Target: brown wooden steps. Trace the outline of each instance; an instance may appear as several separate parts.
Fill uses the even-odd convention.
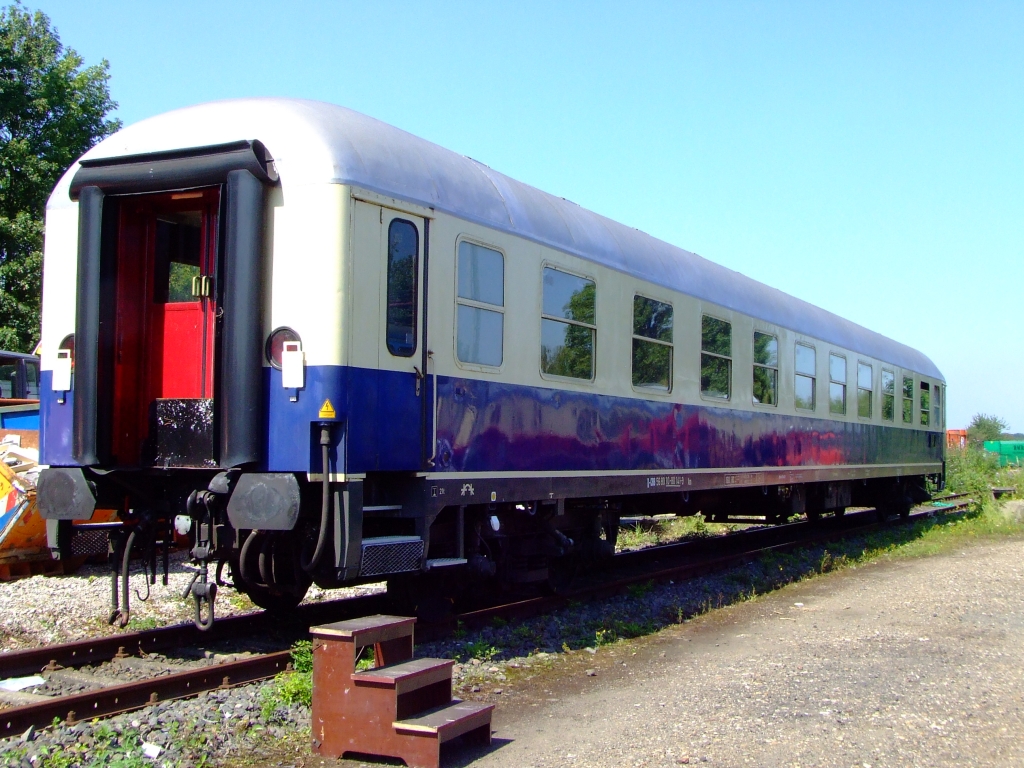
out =
[[[313,643],[313,685],[312,730],[314,751],[324,756],[341,757],[348,753],[398,757],[414,768],[439,768],[441,744],[461,736],[483,744],[490,744],[492,705],[452,700],[452,660],[413,657],[414,618],[378,615],[311,628]],[[356,666],[361,650],[373,645],[375,668],[356,672]]]
[[[393,726],[397,732],[437,738],[442,743],[486,726],[488,730],[488,743],[491,717],[495,705],[476,702],[456,700],[449,703],[420,714],[416,717],[393,722]]]
[[[419,658],[394,665],[357,672],[351,676],[356,685],[374,684],[394,688],[399,695],[439,682],[451,680],[454,661],[428,658]]]

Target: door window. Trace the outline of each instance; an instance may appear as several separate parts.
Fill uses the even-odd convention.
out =
[[[154,302],[159,303],[177,303],[199,301],[202,294],[198,281],[201,275],[202,239],[202,215],[199,210],[173,214],[162,214],[157,218],[156,225]]]
[[[410,357],[416,352],[418,249],[418,231],[412,222],[401,219],[395,219],[389,225],[388,236],[386,343],[389,351],[393,356]]]
[[[39,375],[39,364],[34,360],[25,360],[26,392],[26,398],[39,398],[39,385],[38,381]],[[937,388],[935,393],[938,394]]]

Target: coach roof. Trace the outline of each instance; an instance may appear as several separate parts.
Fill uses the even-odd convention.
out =
[[[701,257],[510,178],[478,162],[352,110],[327,103],[295,99],[261,98],[221,101],[185,108],[143,120],[108,137],[83,157],[91,159],[224,143],[245,139],[259,139],[273,156],[283,185],[325,182],[351,184],[441,211],[531,240],[762,320],[939,379],[943,375],[923,353]],[[50,207],[68,205],[68,186],[78,164],[66,174],[50,199]]]

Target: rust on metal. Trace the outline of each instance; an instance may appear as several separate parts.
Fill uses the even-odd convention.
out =
[[[232,686],[239,685],[274,676],[283,671],[290,657],[290,650],[274,653],[106,688],[65,696],[53,697],[52,701],[46,701],[0,711],[0,739],[22,733],[30,726],[41,728],[49,726],[56,717],[72,725],[84,712],[86,719],[113,715],[142,708],[156,701],[189,697],[221,686],[227,678]]]
[[[220,618],[211,632],[202,633],[192,624],[181,624],[149,630],[129,632],[36,648],[0,653],[0,678],[18,677],[36,674],[45,668],[75,667],[137,655],[146,655],[165,649],[211,641],[235,635],[251,634],[272,625],[272,620],[263,612]],[[298,622],[317,623],[327,617],[341,618],[380,611],[383,595],[369,595],[302,606],[295,616]]]

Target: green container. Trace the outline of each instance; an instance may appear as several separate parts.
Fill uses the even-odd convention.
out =
[[[1000,467],[1011,466],[1024,466],[1024,441],[985,441],[983,446],[986,451],[996,454],[998,458]]]

